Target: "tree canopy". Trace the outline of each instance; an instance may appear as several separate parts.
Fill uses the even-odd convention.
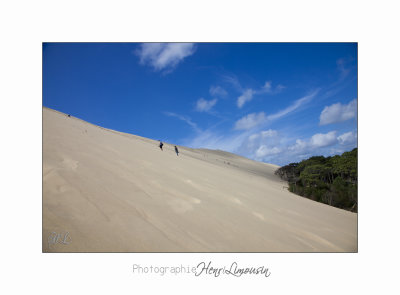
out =
[[[357,213],[357,147],[351,151],[331,157],[318,156],[314,156],[299,163],[291,163],[278,169],[275,173],[288,182],[290,191],[299,195],[327,204],[340,208],[352,211]]]

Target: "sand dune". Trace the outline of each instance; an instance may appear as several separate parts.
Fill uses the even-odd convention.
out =
[[[338,209],[297,196],[287,191],[286,184],[273,174],[277,166],[253,161],[239,156],[221,151],[180,147],[180,155],[176,155],[172,145],[166,144],[161,152],[156,141],[103,128],[43,107],[43,252],[50,252],[357,252],[357,214]]]

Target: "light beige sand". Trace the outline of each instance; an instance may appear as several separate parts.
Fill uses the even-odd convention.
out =
[[[277,166],[252,161],[226,152],[180,147],[180,156],[175,155],[173,145],[165,144],[164,151],[160,151],[157,141],[105,129],[55,111],[43,108],[43,252],[357,252],[357,214],[338,209],[297,196],[287,191],[286,184],[273,174]]]

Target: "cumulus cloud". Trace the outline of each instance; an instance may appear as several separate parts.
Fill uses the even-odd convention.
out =
[[[288,147],[288,150],[297,153],[303,153],[309,146],[309,144],[307,142],[300,139],[297,139],[294,145]]]
[[[320,125],[324,125],[336,123],[348,120],[356,117],[357,111],[357,103],[356,98],[347,104],[343,105],[341,103],[337,103],[330,106],[326,106],[323,110],[320,115]]]
[[[271,148],[264,145],[261,145],[257,150],[255,154],[256,158],[261,158],[272,155],[275,155],[281,152],[281,149],[277,147],[273,147]]]
[[[219,86],[211,86],[209,91],[211,95],[211,96],[216,97],[220,97],[222,98],[227,96],[227,91],[223,88]]]
[[[156,71],[160,71],[164,70],[167,72],[172,71],[177,65],[181,61],[188,56],[192,55],[195,51],[195,45],[192,43],[142,43],[140,47],[136,52],[140,59],[140,64],[145,65],[149,65],[153,67]]]
[[[240,119],[235,123],[235,127],[233,127],[237,130],[247,130],[260,125],[266,122],[267,118],[264,112],[259,112],[261,113],[252,113]]]
[[[337,154],[339,150],[343,152],[343,149],[345,149],[355,145],[357,141],[357,134],[354,132],[348,132],[337,136],[337,131],[331,131],[324,134],[320,133],[314,134],[310,139],[306,140],[297,139],[295,144],[292,145],[287,148],[288,151],[293,154],[314,155],[318,153],[326,153],[326,148],[330,147],[330,154]],[[337,148],[340,147],[340,149]]]
[[[266,81],[263,87],[261,87],[261,89],[257,91],[257,93],[262,94],[268,93],[269,94],[276,94],[280,92],[285,88],[283,85],[279,84],[275,87],[272,86],[272,81]]]
[[[271,129],[254,132],[252,128],[259,125],[258,122],[263,122],[265,119],[265,113],[255,113],[247,116],[238,121],[236,129],[242,132],[226,133],[211,129],[197,132],[182,145],[198,148],[201,147],[205,148],[218,149],[236,153],[255,160],[274,164],[283,165],[293,162],[297,162],[315,155],[322,155],[327,156],[342,153],[355,145],[357,136],[355,132],[348,132],[337,136],[337,131],[332,131],[325,133],[317,133],[305,139],[298,139],[293,143],[292,139],[284,132]]]
[[[323,134],[319,133],[312,136],[310,142],[311,146],[317,148],[329,146],[336,144],[338,140],[336,136],[336,131],[332,131],[325,134]]]
[[[203,98],[200,98],[197,102],[196,106],[196,110],[200,112],[206,112],[210,111],[213,106],[217,103],[217,99],[213,99],[208,101]]]
[[[337,131],[331,131],[324,134],[320,133],[314,134],[309,140],[305,140],[297,139],[296,143],[288,147],[288,151],[294,154],[305,154],[314,153],[320,149],[323,148],[335,145],[337,144],[339,140],[337,136],[336,137]]]
[[[341,135],[337,138],[340,144],[342,145],[346,145],[353,144],[357,142],[357,134],[353,132],[348,132]]]
[[[241,96],[238,97],[237,102],[237,106],[240,108],[242,108],[244,104],[252,99],[254,92],[252,89],[246,89]]]
[[[242,142],[234,152],[253,159],[258,160],[264,160],[268,161],[272,157],[274,157],[283,151],[282,150],[281,139],[279,133],[275,130],[270,129],[268,130],[259,131],[255,133],[251,132],[252,129],[242,132]]]

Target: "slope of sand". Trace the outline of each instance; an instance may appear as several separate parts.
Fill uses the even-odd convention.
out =
[[[287,191],[286,184],[273,174],[277,166],[253,161],[226,152],[180,147],[179,157],[173,151],[173,145],[165,144],[164,151],[159,150],[157,141],[102,128],[43,107],[43,252],[50,252],[353,252],[357,251],[357,214],[338,209],[297,196]]]

